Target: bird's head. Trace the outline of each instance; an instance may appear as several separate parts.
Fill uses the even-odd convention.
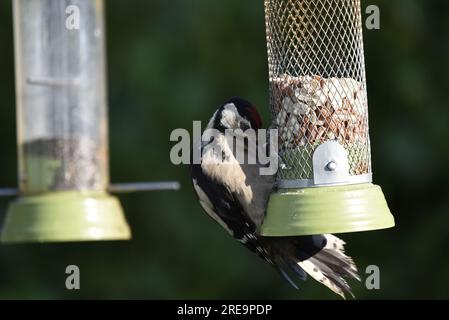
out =
[[[240,129],[244,132],[250,129],[257,130],[262,128],[262,120],[256,108],[249,102],[240,98],[232,98],[224,103],[216,112],[210,123],[213,128],[223,132],[227,130],[235,130]]]

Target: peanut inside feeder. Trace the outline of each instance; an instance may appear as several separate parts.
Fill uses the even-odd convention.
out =
[[[264,236],[282,236],[374,230],[394,226],[394,221],[380,188],[372,184],[367,94],[366,86],[360,0],[265,0],[266,26],[269,69],[270,101],[274,126],[279,132],[279,153],[281,165],[278,172],[278,191],[271,197],[265,222],[260,231]]]

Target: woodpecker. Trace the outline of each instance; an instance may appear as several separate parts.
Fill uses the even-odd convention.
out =
[[[351,258],[344,253],[345,242],[333,235],[328,234],[322,235],[290,237],[264,237],[257,234],[264,219],[270,194],[277,189],[275,175],[261,175],[259,169],[263,166],[258,161],[251,163],[238,163],[236,155],[237,150],[228,137],[245,139],[249,128],[255,131],[262,129],[262,121],[257,109],[249,102],[240,98],[232,98],[224,103],[214,114],[210,120],[197,147],[201,153],[201,161],[190,165],[192,183],[200,204],[206,213],[217,222],[233,237],[276,269],[294,288],[298,289],[297,279],[306,280],[308,275],[324,285],[337,294],[345,298],[345,294],[353,295],[350,287],[345,278],[360,280],[356,266]],[[248,153],[248,143],[243,143],[243,152]],[[205,135],[209,129],[213,129],[214,135]],[[266,144],[268,141],[259,141],[255,144]],[[244,159],[248,159],[246,154]]]

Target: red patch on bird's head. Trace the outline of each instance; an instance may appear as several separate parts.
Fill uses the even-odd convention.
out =
[[[261,129],[263,125],[262,120],[259,113],[255,107],[251,106],[248,109],[248,115],[249,119],[251,122],[254,129]]]

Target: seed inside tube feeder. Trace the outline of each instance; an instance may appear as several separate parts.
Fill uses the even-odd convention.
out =
[[[107,186],[108,182],[103,171],[107,167],[105,153],[97,143],[88,137],[79,136],[81,137],[58,138],[48,139],[38,139],[25,143],[22,149],[24,153],[24,168],[21,180],[22,188],[30,193],[48,192],[58,190],[102,190]],[[40,170],[35,172],[35,166],[40,166]],[[40,176],[39,178],[32,176],[38,172]]]
[[[368,135],[368,126],[366,120],[366,109],[364,105],[364,92],[363,84],[351,78],[332,78],[326,79],[319,76],[306,76],[294,77],[286,75],[270,80],[273,96],[277,97],[274,108],[278,113],[274,125],[280,129],[280,152],[291,152],[299,148],[309,146],[313,149],[324,141],[335,140],[346,146],[350,151],[359,152],[361,147],[367,143]],[[369,174],[369,162],[365,159],[359,159],[358,163],[353,163],[351,170],[355,173],[360,174]]]

